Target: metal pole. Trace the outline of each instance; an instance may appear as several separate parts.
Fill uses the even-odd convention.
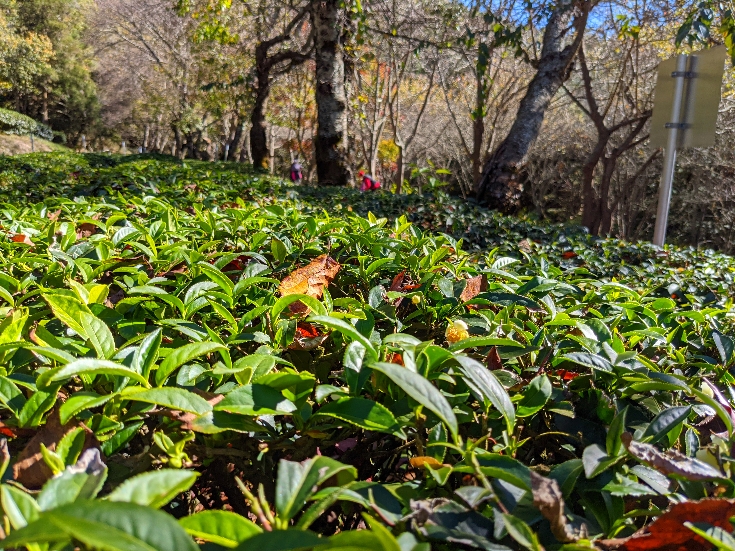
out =
[[[30,135],[30,139],[31,143],[32,153],[35,152],[34,137],[32,132]]]
[[[229,144],[225,144],[225,146],[224,161],[227,162],[228,161],[229,151],[230,147]]]
[[[681,109],[687,63],[687,54],[680,54],[677,59],[674,93],[671,118],[669,125],[669,133],[665,149],[664,164],[659,191],[659,196],[653,243],[659,247],[663,247],[665,240],[676,157],[676,151],[681,113]]]

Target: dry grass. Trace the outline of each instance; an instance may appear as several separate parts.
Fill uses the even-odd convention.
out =
[[[31,141],[28,136],[22,136],[0,133],[0,155],[12,155],[23,154],[32,152]],[[34,152],[64,151],[68,151],[67,147],[38,138],[34,138]]]

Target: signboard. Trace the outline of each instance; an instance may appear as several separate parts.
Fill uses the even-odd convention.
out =
[[[721,96],[721,90],[727,51],[723,45],[689,55],[687,61],[684,94],[678,119],[682,125],[678,132],[677,147],[708,147],[714,145],[716,124]],[[672,113],[674,102],[676,77],[672,76],[676,71],[677,58],[661,61],[659,65],[650,135],[650,144],[653,149],[666,147],[669,134],[668,123],[672,122]]]

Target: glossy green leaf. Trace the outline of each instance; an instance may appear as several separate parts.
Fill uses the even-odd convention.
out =
[[[376,362],[369,365],[371,369],[383,373],[412,398],[435,414],[444,422],[456,441],[458,434],[458,422],[451,406],[442,393],[424,377],[401,366],[394,364],[382,362]]]
[[[125,393],[124,398],[133,401],[143,402],[175,410],[193,413],[199,415],[212,411],[212,406],[202,397],[190,391],[179,388],[155,388],[138,392]]]
[[[193,537],[229,548],[235,548],[241,542],[262,532],[262,529],[249,520],[232,512],[219,510],[209,510],[200,512],[180,519],[179,524]]]
[[[9,535],[3,542],[4,546],[21,546],[30,543],[51,543],[74,539],[89,547],[110,551],[194,551],[198,549],[193,541],[171,516],[156,510],[130,503],[82,500],[41,514],[37,520]]]
[[[64,382],[73,377],[82,375],[95,376],[100,374],[127,377],[147,387],[149,383],[141,375],[126,366],[107,360],[103,360],[87,358],[83,358],[70,363],[64,366],[49,370],[40,375],[37,381],[38,388],[45,388],[55,383]]]
[[[162,386],[171,374],[182,365],[196,358],[218,351],[228,350],[224,345],[212,342],[197,342],[187,344],[175,350],[167,356],[160,365],[156,373],[155,379],[157,386]]]
[[[343,397],[336,401],[326,404],[319,409],[317,415],[336,418],[367,430],[394,434],[405,440],[406,436],[401,429],[394,415],[383,405],[368,399],[357,397]]]
[[[169,469],[162,469],[156,471],[140,474],[125,481],[106,497],[109,501],[132,503],[157,509],[163,507],[179,494],[189,489],[200,474],[192,471]]]
[[[268,386],[257,384],[248,384],[237,389],[230,393],[220,402],[213,407],[217,411],[224,411],[237,414],[255,416],[273,414],[289,414],[296,410],[296,406],[289,400],[285,398],[281,392]]]

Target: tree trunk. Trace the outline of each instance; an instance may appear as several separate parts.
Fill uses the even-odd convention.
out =
[[[42,123],[47,124],[49,123],[49,97],[48,90],[44,87],[42,94],[42,106],[41,111],[42,119]]]
[[[475,191],[480,203],[507,213],[515,211],[519,208],[523,187],[518,175],[529,151],[540,131],[546,111],[552,99],[569,76],[569,70],[581,43],[591,2],[586,1],[576,5],[572,0],[563,0],[552,14],[546,27],[541,54],[537,69],[520,104],[515,120],[507,136],[487,161]]]
[[[482,172],[482,151],[484,142],[485,126],[483,117],[477,117],[473,122],[473,139],[472,164],[472,173],[473,185],[478,185]]]
[[[267,96],[269,93],[269,87],[265,88],[258,87],[256,93],[256,98],[251,116],[250,141],[250,150],[253,166],[257,168],[266,168],[269,156],[267,134],[267,128],[265,114],[265,105]]]
[[[405,149],[402,143],[397,143],[398,151],[396,178],[396,191],[397,195],[402,193],[402,187],[404,179],[405,167]]]
[[[345,83],[345,55],[343,45],[343,31],[348,15],[342,0],[318,0],[312,4],[312,19],[314,28],[316,69],[316,96],[318,125],[316,145],[316,162],[319,185],[347,185],[351,180],[351,172],[347,164],[347,101]]]
[[[243,142],[245,141],[245,132],[246,126],[245,121],[236,125],[234,133],[230,144],[229,159],[233,161],[239,159],[241,150],[243,146]],[[238,123],[240,120],[238,117]]]
[[[592,230],[595,225],[598,214],[598,199],[594,189],[594,177],[596,168],[603,155],[609,139],[609,135],[598,135],[598,141],[594,149],[588,156],[582,169],[582,184],[583,208],[582,225]]]
[[[476,74],[476,100],[475,109],[473,115],[473,147],[471,156],[472,168],[472,182],[473,186],[478,186],[482,172],[482,154],[484,142],[485,128],[486,94],[484,82],[484,75],[479,73],[479,69]]]
[[[271,125],[269,129],[268,152],[268,165],[270,174],[274,174],[275,170],[275,126]]]

